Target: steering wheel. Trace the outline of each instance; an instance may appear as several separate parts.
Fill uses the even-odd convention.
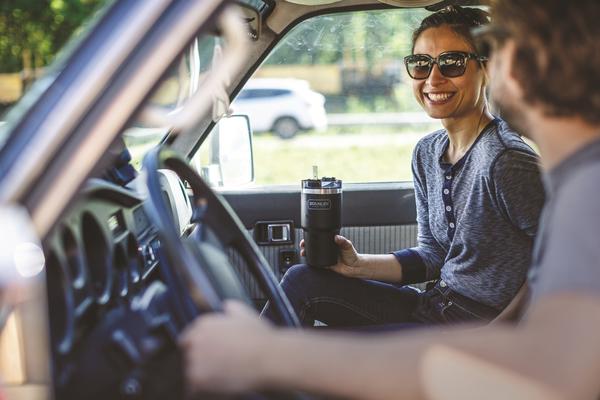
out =
[[[229,204],[204,181],[190,166],[187,161],[171,149],[164,146],[157,146],[145,156],[143,163],[146,175],[149,201],[146,201],[146,209],[157,228],[165,258],[175,276],[173,280],[176,285],[184,285],[194,304],[190,308],[183,300],[181,304],[185,320],[190,321],[202,312],[221,311],[224,292],[235,293],[230,297],[245,298],[243,294],[234,295],[242,285],[223,251],[207,244],[202,235],[197,235],[191,240],[182,239],[180,233],[176,228],[171,211],[163,194],[160,183],[160,169],[168,169],[177,174],[179,178],[187,183],[193,192],[192,201],[192,223],[205,226],[214,234],[221,245],[237,250],[279,317],[280,325],[291,327],[300,327],[299,320],[289,301],[281,289],[267,261]]]
[[[280,326],[300,327],[298,318],[272,272],[268,263],[229,205],[202,180],[184,159],[168,148],[159,147],[149,152],[144,160],[149,198],[143,203],[148,215],[157,229],[161,244],[158,250],[160,280],[155,280],[130,304],[115,308],[107,313],[102,320],[87,336],[76,357],[78,367],[69,380],[59,385],[57,398],[84,398],[92,400],[111,398],[143,398],[148,399],[185,398],[181,355],[176,344],[179,332],[202,312],[221,312],[223,298],[236,298],[250,302],[248,295],[222,247],[214,246],[215,241],[219,245],[236,249],[277,313]],[[162,169],[171,170],[182,180],[188,183],[192,191],[192,234],[182,238],[160,184]],[[282,393],[243,393],[234,399],[249,400],[304,400],[310,398],[298,392]],[[205,237],[204,231],[214,235]]]

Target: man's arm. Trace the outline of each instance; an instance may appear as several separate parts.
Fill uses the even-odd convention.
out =
[[[541,299],[528,314],[528,321],[521,326],[501,325],[430,331],[415,330],[402,333],[374,334],[361,335],[275,329],[259,321],[235,304],[229,316],[210,316],[202,318],[187,331],[182,342],[186,348],[188,381],[196,388],[232,391],[262,387],[304,390],[352,398],[373,399],[413,399],[424,398],[427,377],[421,375],[421,366],[426,354],[439,345],[479,358],[546,386],[568,399],[593,398],[599,392],[597,377],[600,372],[600,341],[596,338],[600,324],[600,301],[597,297],[563,294]]]

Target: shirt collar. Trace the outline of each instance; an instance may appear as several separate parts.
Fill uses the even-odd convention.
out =
[[[456,171],[462,167],[472,150],[483,136],[489,130],[493,127],[499,122],[499,118],[496,117],[488,123],[482,130],[473,143],[467,151],[455,164],[451,164],[444,161],[444,156],[448,148],[449,144],[449,138],[447,134],[445,135],[444,140],[438,159],[440,167],[445,171],[452,172]]]

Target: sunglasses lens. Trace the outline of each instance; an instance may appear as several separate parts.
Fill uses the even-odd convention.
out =
[[[406,68],[408,73],[411,78],[416,79],[423,79],[427,78],[430,72],[432,65],[432,61],[428,58],[423,56],[415,55],[417,56],[408,57],[406,61]]]
[[[467,62],[467,58],[464,54],[460,53],[445,53],[439,57],[439,67],[442,74],[447,77],[457,77],[462,75],[465,73]]]

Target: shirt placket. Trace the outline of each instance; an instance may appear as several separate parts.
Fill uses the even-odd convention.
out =
[[[444,213],[446,218],[447,228],[447,233],[450,240],[452,242],[456,229],[456,222],[454,212],[454,206],[452,198],[452,188],[453,182],[455,178],[455,172],[453,168],[449,166],[444,173],[444,182],[442,188],[442,196],[444,208]]]

